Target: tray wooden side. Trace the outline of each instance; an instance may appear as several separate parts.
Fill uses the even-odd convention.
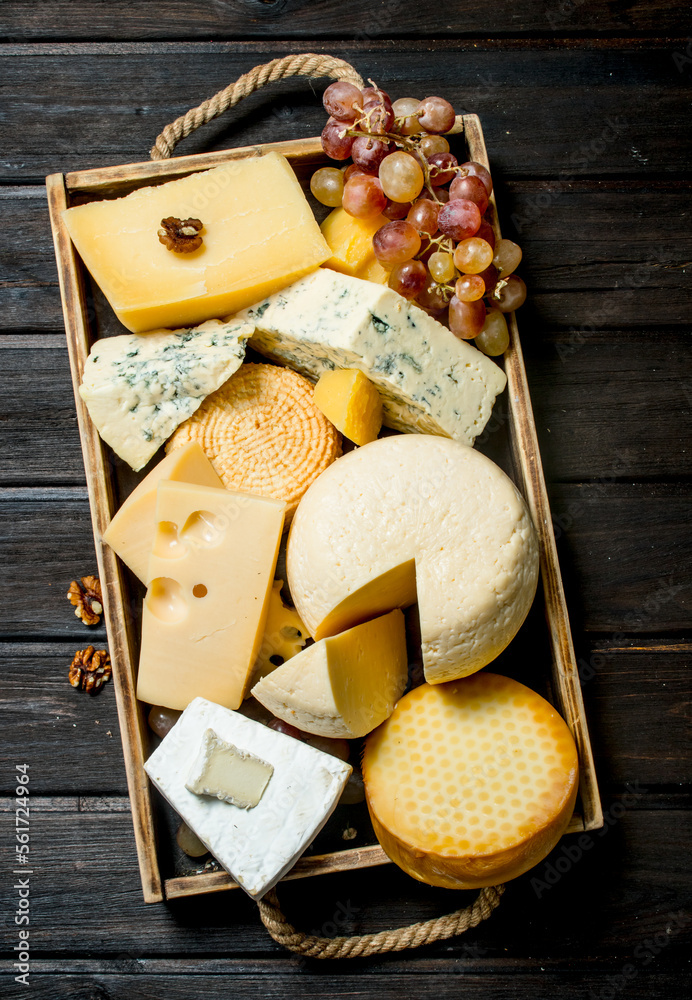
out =
[[[604,823],[577,665],[575,656],[550,507],[543,471],[533,411],[515,312],[509,316],[510,344],[504,357],[510,415],[509,431],[516,477],[529,506],[539,536],[541,569],[545,606],[545,615],[551,643],[553,688],[558,709],[569,726],[577,746],[580,768],[580,793],[582,812],[582,830],[599,829]],[[490,168],[480,121],[477,115],[466,115],[464,119],[464,132],[470,159]],[[494,193],[491,197],[496,237],[501,238]]]
[[[114,512],[113,466],[77,390],[92,340],[85,293],[83,266],[72,245],[61,215],[74,197],[97,198],[124,194],[141,184],[163,182],[235,159],[251,157],[270,150],[280,150],[297,168],[325,163],[319,137],[148,162],[47,177],[48,200],[55,246],[78,421],[88,485],[99,577],[104,583],[104,607],[136,842],[145,902],[235,888],[236,884],[224,871],[169,878],[162,884],[156,842],[154,812],[149,784],[143,768],[147,729],[143,709],[135,697],[136,677],[127,590],[119,560],[100,540]],[[579,752],[583,814],[575,813],[567,833],[602,826],[602,816],[551,519],[516,320],[511,316],[511,344],[505,358],[510,406],[510,435],[516,478],[526,497],[539,532],[545,605],[552,652],[552,685],[558,707],[573,732]],[[285,878],[289,879],[390,863],[381,846],[375,845],[302,858]],[[470,158],[488,165],[480,122],[474,114],[462,119]]]

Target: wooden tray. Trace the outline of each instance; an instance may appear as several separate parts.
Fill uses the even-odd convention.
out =
[[[327,162],[318,137],[163,160],[48,176],[48,200],[55,247],[78,422],[86,472],[99,576],[103,586],[105,617],[139,864],[145,902],[235,888],[235,881],[223,871],[162,875],[162,868],[171,868],[172,834],[157,839],[157,827],[172,819],[161,813],[164,804],[153,794],[143,768],[151,740],[144,709],[135,698],[137,584],[109,547],[100,541],[112,515],[137,480],[101,441],[77,390],[90,347],[96,337],[125,332],[87,273],[70,240],[60,213],[70,205],[127,194],[131,190],[276,149],[288,158],[307,192],[311,171]],[[545,694],[567,721],[578,746],[581,796],[567,832],[597,829],[603,819],[551,519],[516,320],[510,316],[511,344],[504,358],[508,385],[481,440],[487,441],[484,450],[510,473],[527,499],[540,538],[544,624],[540,619],[541,589],[528,620],[497,664],[498,672],[512,674]],[[358,821],[367,843],[335,851],[339,838],[321,853],[303,855],[286,879],[390,863],[373,834],[363,808]],[[489,166],[479,117],[467,114],[457,143],[466,145],[466,157]],[[496,235],[500,236],[493,197],[491,201]]]

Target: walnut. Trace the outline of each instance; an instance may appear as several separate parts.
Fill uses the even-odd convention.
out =
[[[81,581],[73,580],[70,585],[66,597],[75,607],[75,615],[88,625],[98,624],[103,610],[101,584],[96,576],[84,576]]]
[[[191,218],[184,220],[173,217],[169,217],[161,220],[161,227],[157,232],[159,240],[169,250],[176,253],[190,253],[196,251],[202,244],[203,240],[199,233],[203,228],[203,224],[200,220]]]
[[[104,683],[111,678],[112,670],[109,656],[106,650],[97,651],[90,645],[85,650],[77,650],[69,670],[69,680],[72,686],[86,691],[91,694],[96,694]]]

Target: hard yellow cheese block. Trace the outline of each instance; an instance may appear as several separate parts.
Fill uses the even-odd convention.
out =
[[[161,461],[134,490],[117,512],[103,536],[103,540],[112,548],[141,581],[145,582],[156,528],[155,514],[158,484],[165,480],[183,482],[210,487],[225,488],[199,444],[193,441],[174,451]]]
[[[333,255],[326,261],[325,266],[342,273],[387,285],[388,273],[375,257],[372,241],[374,235],[382,226],[391,221],[381,214],[373,220],[361,220],[350,215],[341,207],[334,209],[321,224],[322,233]]]
[[[405,688],[408,676],[404,616],[398,609],[391,613],[309,646],[252,687],[252,695],[276,716],[306,732],[328,737],[359,738],[370,732],[388,717]]]
[[[486,887],[517,877],[543,859],[557,843],[572,815],[578,787],[578,765],[576,747],[566,723],[542,697],[514,680],[485,672],[443,685],[422,685],[404,696],[387,722],[367,739],[363,761],[363,774],[368,805],[376,834],[387,855],[414,878],[434,885],[458,889]]]
[[[326,260],[330,253],[297,179],[286,159],[275,151],[265,155],[237,161],[161,185],[142,188],[121,199],[99,201],[65,210],[64,218],[74,244],[122,323],[134,333],[162,327],[182,327],[237,311],[297,280]],[[160,243],[157,234],[163,218],[198,218],[204,225],[202,246],[193,253],[174,253]]]
[[[262,637],[284,519],[284,501],[165,480],[158,485],[156,513],[157,527],[148,569],[148,588],[143,608],[142,637],[137,696],[145,702],[181,710],[198,696],[237,710],[245,695]]]
[[[376,439],[382,426],[383,409],[382,401],[376,386],[358,369],[337,369],[322,373],[314,389],[314,401],[317,406],[342,434],[357,445],[361,446]]]

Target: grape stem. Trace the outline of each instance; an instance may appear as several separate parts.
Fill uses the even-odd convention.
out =
[[[342,138],[347,135],[355,138],[360,137],[381,141],[387,139],[411,154],[419,152],[418,145],[412,140],[397,133],[386,132],[375,134],[353,127],[348,127],[340,134]],[[430,170],[425,156],[415,159],[422,168],[424,176],[424,184],[434,201],[441,205],[432,184]],[[360,121],[353,125],[360,125]]]

